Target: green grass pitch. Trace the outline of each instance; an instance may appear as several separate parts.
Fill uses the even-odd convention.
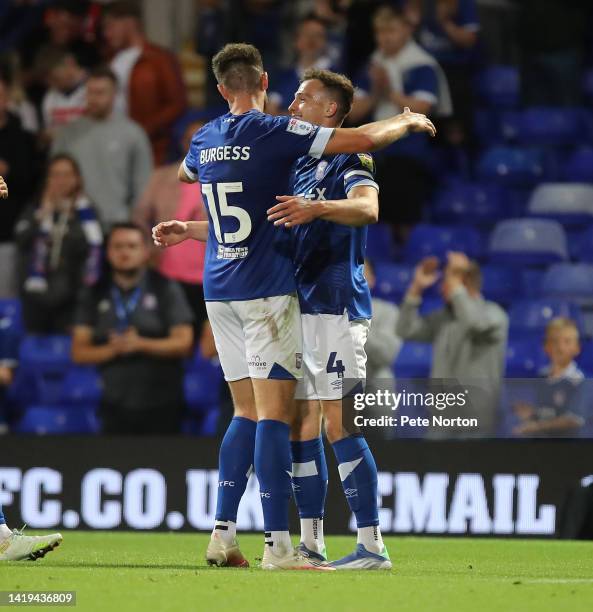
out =
[[[65,532],[63,545],[38,562],[1,563],[0,568],[0,590],[77,590],[77,610],[120,612],[125,611],[207,610],[240,612],[269,610],[334,612],[365,611],[514,612],[593,611],[593,544],[584,542],[497,540],[487,539],[390,537],[386,539],[394,565],[393,572],[263,572],[255,566],[263,548],[263,538],[258,535],[245,535],[240,538],[241,547],[253,566],[248,570],[208,568],[203,560],[209,534]],[[328,537],[328,551],[333,558],[349,553],[354,545],[355,537]]]

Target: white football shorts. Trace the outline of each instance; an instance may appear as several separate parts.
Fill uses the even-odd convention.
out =
[[[366,377],[366,353],[364,348],[370,327],[370,320],[365,319],[350,321],[346,312],[341,315],[323,314],[301,314],[303,337],[303,376],[297,385],[295,398],[299,400],[339,400],[350,392],[358,382],[364,384]]]
[[[302,335],[299,303],[295,294],[241,301],[207,301],[206,306],[224,376],[227,381],[231,382],[249,377],[259,379],[299,379],[302,375]]]

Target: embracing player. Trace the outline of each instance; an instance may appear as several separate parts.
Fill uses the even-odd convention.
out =
[[[171,246],[189,238],[207,239],[204,287],[207,308],[225,378],[229,382],[236,412],[223,439],[219,459],[219,485],[215,526],[206,556],[209,563],[217,565],[247,566],[235,539],[238,506],[253,467],[258,478],[264,518],[265,542],[262,569],[324,569],[318,562],[293,549],[288,530],[288,509],[292,488],[290,428],[296,380],[301,377],[302,347],[301,323],[291,253],[290,234],[267,222],[267,210],[277,194],[288,193],[292,165],[299,157],[373,150],[387,146],[412,131],[435,132],[426,116],[409,113],[354,129],[319,127],[293,117],[273,117],[263,113],[268,82],[259,51],[249,44],[228,44],[213,58],[213,67],[220,93],[229,104],[230,112],[204,126],[196,134],[179,172],[180,181],[193,182],[199,180],[208,211],[209,223],[172,221],[159,224],[152,233],[158,246]]]
[[[368,153],[299,158],[295,168],[294,196],[277,197],[280,203],[269,210],[269,218],[276,226],[293,227],[295,243],[294,258],[298,293],[302,315],[303,347],[303,378],[296,384],[297,416],[292,430],[293,480],[294,493],[301,519],[301,552],[320,561],[326,560],[323,530],[323,515],[327,486],[327,469],[321,435],[322,416],[327,436],[336,456],[340,478],[348,502],[357,522],[358,544],[354,554],[331,564],[338,569],[391,569],[392,565],[380,534],[377,498],[377,470],[373,456],[364,438],[354,430],[346,431],[342,416],[342,398],[364,382],[366,375],[366,355],[364,347],[370,326],[371,312],[371,295],[363,273],[367,233],[366,224],[377,222],[379,205],[373,158]],[[352,84],[345,76],[325,70],[312,69],[306,72],[289,110],[293,117],[330,128],[339,127],[351,109],[354,92]]]

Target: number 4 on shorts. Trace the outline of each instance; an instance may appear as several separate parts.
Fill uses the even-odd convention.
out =
[[[345,371],[342,360],[336,360],[337,352],[331,352],[328,361],[326,369],[327,373],[337,373],[339,378],[342,378]]]

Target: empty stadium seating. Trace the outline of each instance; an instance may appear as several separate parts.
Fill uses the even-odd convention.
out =
[[[566,225],[580,226],[593,223],[593,186],[581,183],[547,183],[538,186],[533,192],[529,200],[528,211],[530,215],[554,219]]]
[[[445,226],[425,224],[418,224],[412,231],[404,250],[404,258],[406,262],[415,263],[427,256],[436,256],[444,262],[448,251],[461,251],[473,258],[481,257],[483,250],[483,243],[480,233],[472,227]]]
[[[498,223],[494,229],[490,239],[489,256],[491,263],[527,265],[543,265],[568,260],[568,254],[566,236],[563,227],[556,221],[541,219],[510,219]]]

